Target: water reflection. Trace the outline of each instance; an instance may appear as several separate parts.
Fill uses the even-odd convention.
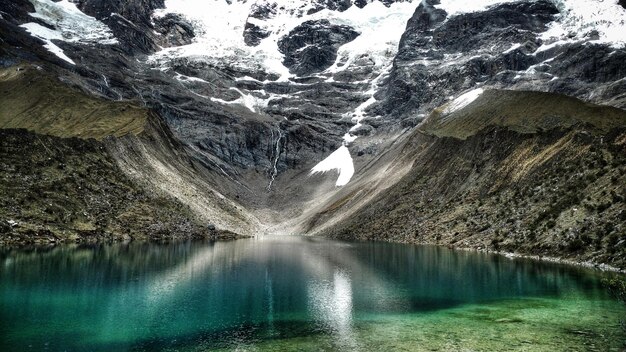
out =
[[[353,296],[350,278],[348,274],[340,270],[335,270],[333,274],[332,280],[327,280],[321,281],[317,280],[309,282],[308,289],[308,298],[309,310],[314,321],[321,326],[324,330],[336,335],[338,344],[345,349],[349,348],[353,350],[357,349],[357,342],[352,330],[352,321],[353,309],[352,300]]]
[[[324,336],[332,348],[358,350],[360,346],[356,329],[359,322],[381,314],[420,314],[480,302],[493,302],[519,297],[555,297],[573,293],[590,297],[604,297],[596,275],[574,268],[437,248],[377,243],[346,243],[313,238],[288,236],[220,243],[189,242],[163,245],[134,243],[105,246],[70,246],[28,251],[0,249],[0,330],[6,335],[0,342],[0,350],[19,350],[27,343],[37,349],[47,346],[54,350],[158,349],[200,345],[204,348],[244,348],[267,340]]]

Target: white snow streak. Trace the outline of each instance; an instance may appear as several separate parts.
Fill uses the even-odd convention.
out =
[[[442,0],[440,5],[435,5],[435,7],[445,10],[449,15],[456,15],[464,13],[468,13],[482,11],[486,9],[491,6],[504,3],[517,1],[519,0],[474,0],[470,1],[464,0]]]
[[[343,145],[325,159],[319,163],[311,170],[311,174],[324,173],[335,170],[339,172],[339,176],[336,182],[336,186],[339,187],[346,185],[351,179],[355,171],[352,159],[348,148],[344,145]]]
[[[328,19],[331,23],[351,26],[361,34],[354,40],[340,47],[338,51],[338,58],[333,66],[326,71],[330,72],[338,72],[346,69],[357,59],[365,55],[372,60],[375,66],[379,68],[388,66],[397,52],[399,41],[406,28],[406,23],[414,13],[419,1],[394,3],[388,8],[378,1],[374,1],[361,9],[356,6],[352,6],[348,10],[341,12],[326,10],[320,12],[322,18]]]
[[[62,34],[58,31],[52,30],[41,25],[33,22],[34,23],[27,23],[20,26],[28,31],[31,35],[40,39],[45,42],[44,47],[49,51],[58,57],[67,62],[73,65],[76,63],[65,54],[62,49],[52,42],[52,40],[63,40]]]
[[[251,94],[247,94],[237,88],[232,87],[228,89],[238,92],[237,93],[241,96],[236,99],[231,101],[227,101],[222,99],[211,97],[210,99],[211,101],[226,105],[241,105],[245,107],[252,112],[258,112],[262,109],[267,107],[271,99],[272,99],[280,95],[275,94],[268,94],[268,98],[263,98],[255,96]]]
[[[460,96],[451,102],[447,104],[446,108],[442,114],[447,115],[458,110],[462,109],[470,104],[478,98],[484,91],[481,87],[470,91]]]

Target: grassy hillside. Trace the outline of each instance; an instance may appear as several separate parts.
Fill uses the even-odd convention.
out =
[[[77,90],[63,84],[55,77],[48,73],[42,68],[31,65],[21,65],[0,69],[0,102],[0,129],[23,128],[33,132],[60,137],[73,137],[102,139],[108,136],[114,136],[119,137],[130,134],[137,135],[143,131],[150,113],[149,110],[138,107],[129,102],[114,102],[89,96]]]
[[[541,92],[497,90],[487,90],[475,100],[462,109],[446,113],[446,105],[436,109],[420,127],[421,132],[441,137],[452,137],[460,139],[465,139],[482,131],[489,127],[499,127],[521,133],[534,133],[552,130],[556,128],[563,129],[575,126],[582,127],[593,133],[605,133],[614,128],[625,127],[625,112],[620,109],[586,103],[574,98],[556,94]]]

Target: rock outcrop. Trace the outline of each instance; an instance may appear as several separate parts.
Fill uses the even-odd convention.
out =
[[[547,43],[548,38],[543,34],[557,21],[559,11],[554,2],[543,1],[522,1],[496,5],[481,12],[474,12],[449,16],[436,6],[440,1],[428,1],[422,2],[409,22],[400,42],[398,54],[395,58],[393,68],[382,90],[377,93],[377,98],[380,102],[372,107],[373,114],[404,118],[426,113],[435,107],[444,103],[447,98],[477,86],[513,89],[529,89],[561,93],[600,103],[606,103],[619,107],[625,107],[622,78],[626,73],[623,63],[626,51],[610,47],[610,45],[592,42],[598,34],[590,30],[585,34],[589,42],[581,41]]]
[[[306,21],[294,29],[278,42],[278,46],[280,50],[285,56],[283,63],[291,72],[301,76],[305,76],[325,70],[333,64],[337,57],[337,51],[339,47],[355,39],[360,34],[352,28],[344,25],[333,25],[327,20],[321,20],[317,21]]]

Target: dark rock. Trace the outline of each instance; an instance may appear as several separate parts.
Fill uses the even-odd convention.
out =
[[[87,14],[105,22],[115,13],[125,18],[129,21],[139,26],[147,28],[151,28],[151,18],[153,11],[160,8],[164,8],[164,0],[79,0],[77,5],[80,10]]]
[[[110,28],[120,43],[119,45],[125,49],[128,54],[132,55],[136,53],[140,53],[145,54],[155,52],[158,48],[155,37],[152,32],[143,27],[136,24],[119,14],[112,14],[105,22]]]
[[[10,21],[16,23],[23,23],[33,20],[28,14],[35,11],[33,4],[27,0],[0,0],[0,7],[3,19],[6,21]]]
[[[247,22],[245,26],[244,33],[244,41],[246,45],[251,46],[256,46],[260,44],[261,40],[267,38],[271,33],[268,31],[261,28],[254,24]]]
[[[614,83],[626,76],[626,70],[623,64],[624,50],[597,43],[570,43],[549,48],[538,52],[538,48],[543,44],[539,36],[555,18],[558,10],[552,2],[542,0],[514,2],[493,6],[482,12],[460,14],[446,19],[445,13],[426,2],[422,2],[409,22],[399,44],[399,50],[390,73],[376,97],[379,102],[370,108],[369,115],[392,115],[400,119],[428,111],[478,84],[512,88],[540,90],[564,93],[580,97],[594,96],[597,102],[612,101],[615,106],[626,104],[623,95],[616,97]],[[586,35],[589,40],[597,38],[598,32],[591,31]],[[611,84],[597,90],[597,82]]]
[[[12,231],[12,226],[5,220],[0,219],[0,234],[6,234]]]
[[[263,21],[272,18],[276,13],[278,7],[277,3],[255,3],[252,7],[248,16],[248,20],[244,28],[244,42],[249,46],[257,46],[261,41],[263,39],[267,38],[271,33],[255,24],[250,22],[250,18]]]
[[[317,3],[314,4],[314,8],[308,11],[308,14],[316,13],[317,12],[326,9],[343,12],[352,6],[352,0],[317,0]]]
[[[178,46],[190,44],[195,36],[195,33],[192,25],[185,19],[181,16],[176,14],[168,14],[162,17],[155,18],[154,22],[155,24],[155,29],[165,37],[166,46]]]
[[[109,26],[122,47],[130,54],[139,53],[151,53],[158,50],[157,39],[153,32],[154,28],[152,24],[152,15],[155,9],[164,8],[164,0],[109,0],[105,1],[99,0],[79,0],[77,6],[83,12],[100,20]]]
[[[283,63],[291,72],[301,76],[319,72],[329,67],[335,62],[337,55],[337,51],[340,46],[353,40],[360,34],[350,27],[345,25],[336,25],[332,24],[327,20],[320,20],[316,21],[307,21],[295,28],[288,34],[279,41],[278,45],[280,50],[285,56]]]
[[[539,33],[546,30],[548,24],[554,20],[554,15],[558,14],[558,10],[551,2],[545,1],[532,2],[506,3],[483,12],[469,13],[452,17],[442,26],[434,30],[434,43],[436,47],[444,48],[448,51],[465,52],[473,50],[488,43],[499,43],[506,38],[506,44],[523,42],[535,37],[529,36],[525,32]]]

